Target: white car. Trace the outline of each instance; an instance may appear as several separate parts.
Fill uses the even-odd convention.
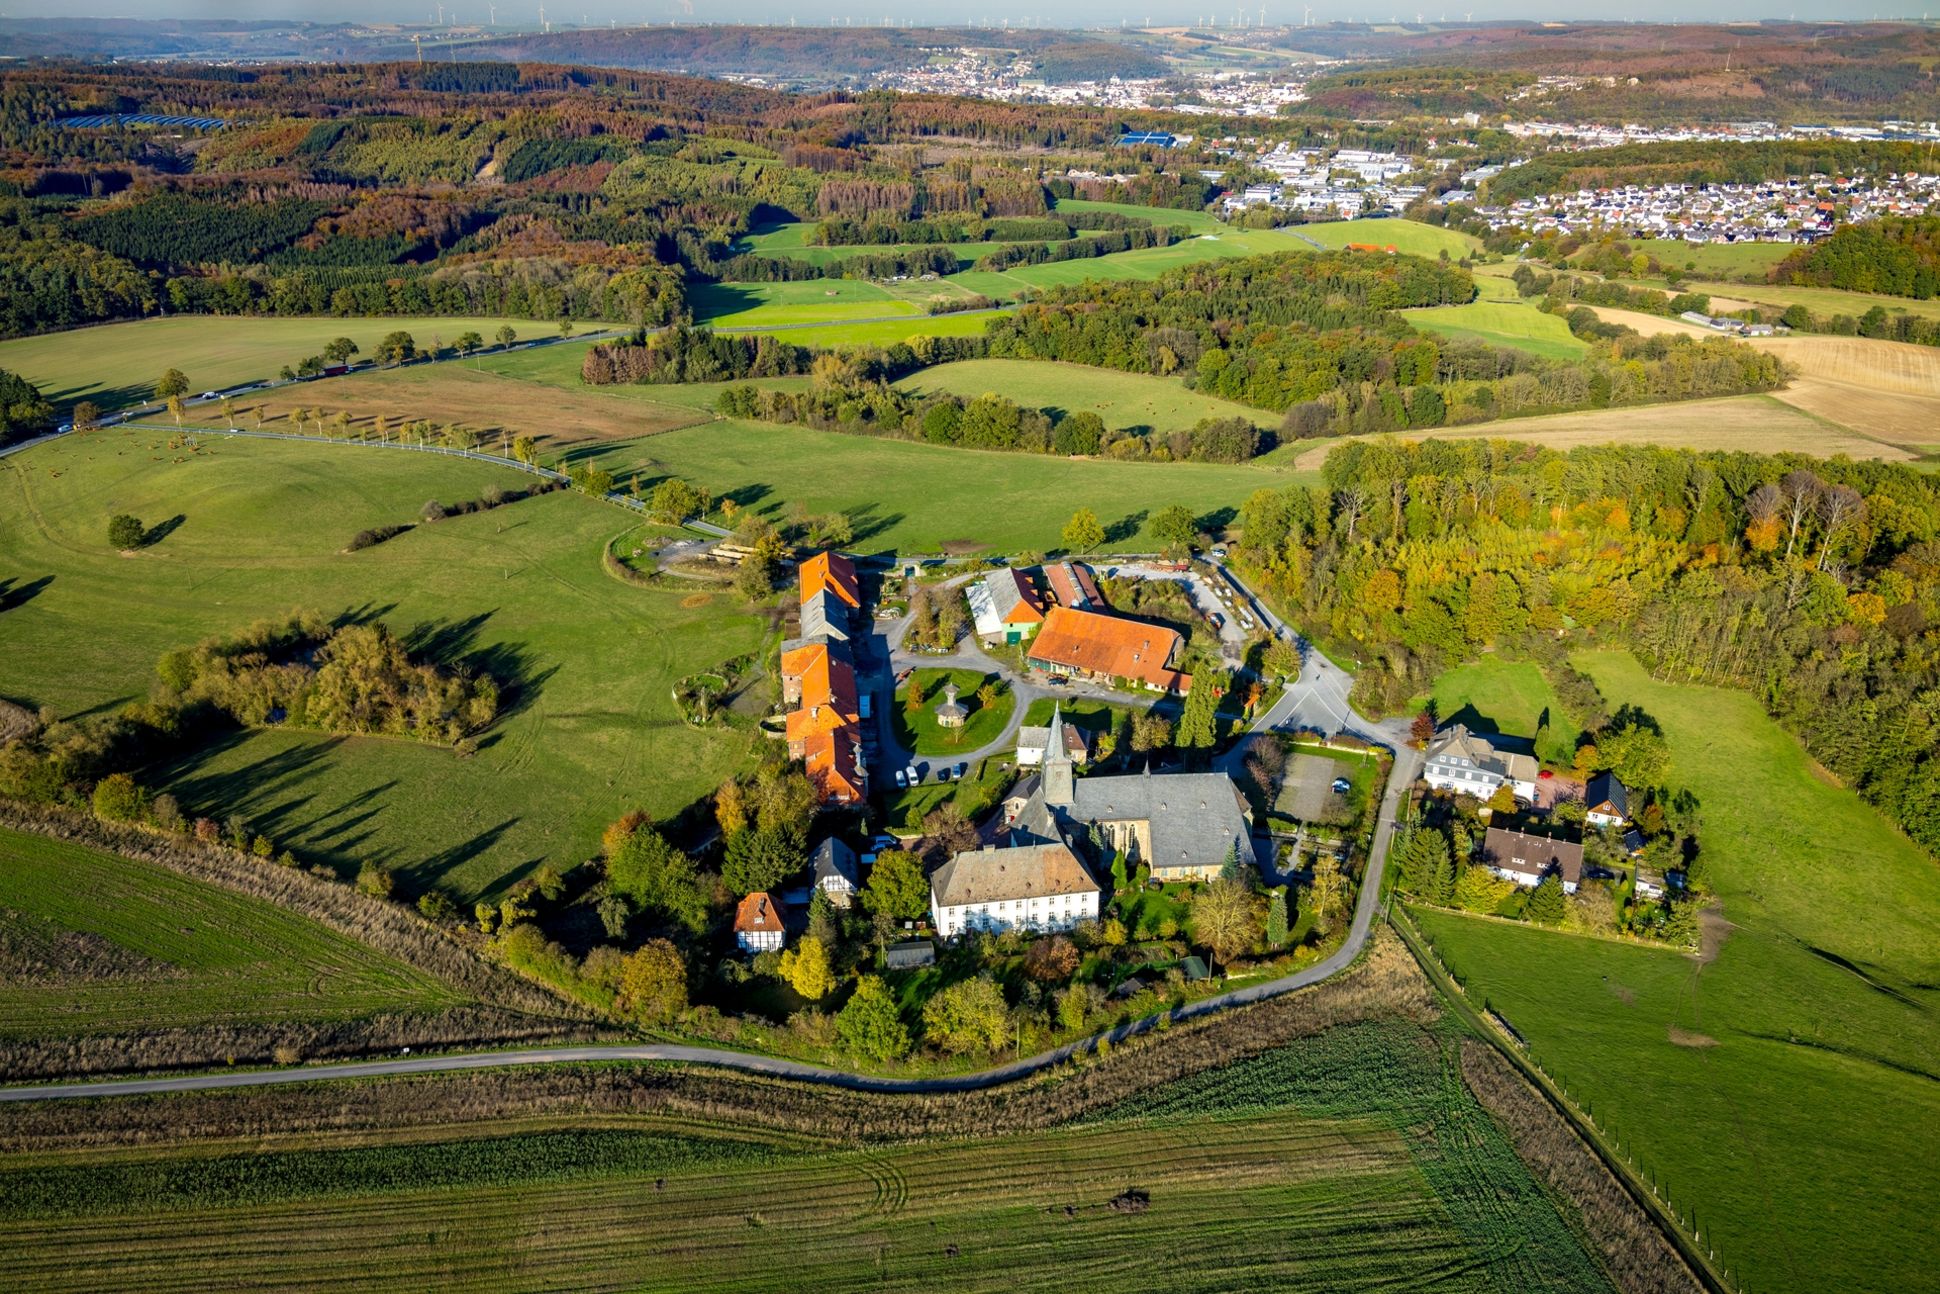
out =
[[[894,775],[895,781],[898,788],[905,788],[908,784],[904,770],[897,770]]]
[[[922,777],[917,766],[913,764],[907,767],[906,772],[909,786],[915,786],[921,784]]]

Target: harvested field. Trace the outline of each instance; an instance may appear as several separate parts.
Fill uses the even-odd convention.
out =
[[[255,428],[257,408],[263,409],[267,430],[288,430],[287,417],[292,409],[323,410],[327,419],[340,411],[350,414],[349,434],[375,436],[373,418],[384,416],[393,436],[404,423],[423,419],[440,428],[452,423],[479,433],[489,450],[511,436],[530,435],[557,449],[588,442],[637,438],[709,420],[711,414],[657,403],[628,393],[614,394],[592,389],[535,391],[532,384],[451,363],[355,373],[238,398],[234,403],[236,427]],[[190,416],[212,426],[220,421],[218,410],[209,407],[192,411]]]
[[[1774,396],[1755,395],[1602,410],[1591,410],[1435,429],[1427,438],[1450,439],[1498,438],[1540,444],[1561,450],[1612,443],[1660,445],[1697,450],[1735,450],[1759,453],[1793,451],[1825,457],[1842,453],[1856,457],[1908,462],[1919,454],[1824,421]],[[1296,469],[1319,471],[1334,440],[1304,450],[1294,462]]]

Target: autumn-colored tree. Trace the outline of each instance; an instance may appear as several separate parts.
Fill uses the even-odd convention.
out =
[[[1027,976],[1040,982],[1051,983],[1067,981],[1078,969],[1081,959],[1075,944],[1067,937],[1061,934],[1041,938],[1034,941],[1026,951],[1024,969]]]
[[[1314,914],[1316,923],[1322,931],[1330,930],[1347,910],[1348,882],[1336,858],[1328,854],[1317,860],[1312,869],[1308,898],[1309,907]]]
[[[1190,908],[1192,928],[1197,941],[1209,948],[1222,967],[1252,947],[1261,938],[1261,923],[1257,900],[1248,885],[1238,877],[1220,876],[1194,897]]]
[[[653,939],[627,955],[621,973],[616,1005],[628,1017],[645,1024],[663,1024],[677,1017],[688,1006],[688,989],[686,964],[678,949],[666,939]]]
[[[1088,554],[1105,541],[1105,531],[1096,514],[1091,508],[1085,507],[1077,510],[1063,527],[1061,536],[1064,546],[1071,551]]]
[[[780,959],[780,974],[799,996],[810,1001],[817,1001],[826,996],[835,986],[835,978],[829,952],[825,943],[814,935],[804,935],[793,948],[784,950]]]
[[[922,1016],[926,1037],[947,1052],[994,1051],[1004,1046],[1009,1037],[1008,1009],[1001,988],[989,978],[978,978],[959,982],[937,993],[924,1006]]]

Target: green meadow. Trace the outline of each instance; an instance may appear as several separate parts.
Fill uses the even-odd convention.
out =
[[[1415,328],[1450,338],[1480,341],[1493,346],[1514,348],[1548,358],[1574,359],[1587,351],[1587,344],[1572,334],[1563,318],[1540,311],[1532,305],[1490,300],[1480,300],[1466,304],[1399,311]]]
[[[1445,671],[1436,681],[1431,694],[1439,722],[1461,721],[1478,731],[1493,731],[1534,741],[1541,726],[1548,728],[1544,740],[1538,744],[1537,754],[1545,761],[1567,765],[1572,759],[1579,728],[1562,706],[1540,669],[1530,661],[1513,661],[1491,654]]]
[[[1095,461],[962,449],[738,420],[722,420],[614,445],[598,454],[598,460],[623,478],[638,472],[644,485],[666,474],[682,476],[722,498],[780,517],[795,503],[814,513],[840,509],[855,520],[857,551],[935,552],[946,543],[987,547],[995,551],[1040,551],[1059,547],[1061,528],[1079,506],[1092,506],[1107,529],[1109,546],[1124,548],[1151,542],[1144,529],[1149,518],[1173,503],[1191,507],[1208,529],[1228,524],[1250,491],[1310,478],[1263,466]]]
[[[1940,953],[1940,869],[1853,794],[1829,782],[1748,695],[1655,681],[1627,655],[1599,651],[1580,658],[1612,705],[1635,704],[1662,725],[1672,752],[1671,782],[1696,794],[1719,909],[1701,957],[1438,913],[1422,913],[1420,923],[1455,974],[1527,1038],[1532,1053],[1630,1154],[1747,1290],[1920,1289],[1940,1258],[1940,1232],[1882,1225],[1882,1219],[1920,1217],[1940,1187],[1930,1132],[1940,1124]]]
[[[1445,250],[1452,260],[1480,249],[1480,240],[1456,231],[1401,218],[1360,219],[1293,226],[1293,230],[1327,247],[1338,249],[1354,243],[1384,247],[1393,246],[1399,253],[1435,258]]]
[[[1164,432],[1188,428],[1201,420],[1238,417],[1263,426],[1276,426],[1280,420],[1269,412],[1191,391],[1178,379],[1046,361],[993,359],[964,361],[927,368],[896,383],[902,389],[919,393],[947,393],[970,398],[994,392],[1028,407],[1059,410],[1063,414],[1085,411],[1097,413],[1109,429],[1141,428]]]
[[[160,654],[297,607],[381,618],[432,658],[489,670],[507,686],[503,713],[470,759],[422,743],[280,730],[238,730],[160,761],[140,775],[146,785],[175,792],[189,811],[219,818],[239,812],[280,847],[351,872],[367,858],[393,866],[410,889],[439,883],[461,898],[499,892],[547,861],[570,868],[593,853],[601,826],[632,806],[665,815],[681,809],[746,760],[750,738],[730,729],[694,730],[679,718],[670,695],[676,679],[762,645],[764,623],[729,596],[629,587],[603,571],[603,545],[635,523],[620,509],[564,491],[426,525],[354,554],[343,549],[359,529],[414,521],[425,502],[475,499],[491,483],[515,490],[532,479],[508,469],[377,447],[202,437],[200,450],[171,449],[164,433],[127,430],[73,436],[0,460],[0,569],[9,576],[11,608],[0,614],[1,685],[10,697],[69,715],[98,711],[146,695]],[[131,557],[119,556],[104,539],[107,517],[125,511],[168,533]]]
[[[285,365],[293,367],[336,337],[350,337],[367,356],[385,335],[402,329],[426,346],[440,336],[448,346],[466,331],[476,331],[491,345],[499,328],[509,323],[524,339],[557,336],[557,324],[521,320],[451,317],[427,318],[273,318],[185,315],[98,326],[0,341],[0,368],[22,375],[59,406],[87,398],[108,409],[152,400],[155,383],[169,367],[181,369],[195,393],[274,378]]]
[[[452,988],[347,936],[275,905],[185,877],[157,864],[112,855],[72,843],[0,829],[0,1038],[174,1028],[198,1025],[322,1020],[451,1005],[463,999]]]

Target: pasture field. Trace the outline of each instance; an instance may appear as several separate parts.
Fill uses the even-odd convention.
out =
[[[967,312],[932,316],[911,313],[908,318],[883,319],[872,322],[840,322],[788,327],[759,327],[740,331],[771,332],[783,340],[801,346],[886,348],[919,336],[948,337],[981,335],[995,314],[991,312]]]
[[[974,260],[1000,247],[1028,243],[1046,244],[1050,240],[986,240],[938,244],[871,244],[837,245],[809,244],[804,240],[819,220],[775,226],[744,238],[736,249],[772,258],[798,260],[820,266],[835,265],[860,256],[923,252],[942,247],[963,260]],[[1090,231],[1079,231],[1078,238],[1096,236]]]
[[[688,299],[697,323],[712,328],[756,329],[764,327],[871,320],[891,316],[921,316],[915,305],[895,298],[880,285],[862,280],[823,279],[797,282],[763,283],[722,283],[693,285]]]
[[[1140,543],[1147,519],[1172,503],[1191,507],[1209,529],[1228,522],[1251,491],[1305,479],[1284,470],[1251,464],[1147,463],[1068,459],[953,448],[738,420],[723,420],[604,448],[592,456],[623,479],[638,471],[645,486],[664,474],[679,475],[741,505],[779,516],[798,502],[813,512],[844,511],[856,522],[856,552],[937,552],[945,543],[966,542],[999,551],[1043,551],[1059,547],[1061,528],[1079,506],[1094,507],[1108,532],[1107,548],[1124,549]]]
[[[108,410],[153,399],[154,382],[171,366],[184,371],[194,393],[274,378],[280,370],[320,351],[333,337],[350,336],[367,356],[383,336],[402,329],[427,346],[435,335],[449,344],[466,331],[478,331],[490,345],[499,327],[508,323],[525,339],[556,336],[556,324],[487,318],[439,317],[336,318],[332,317],[268,318],[185,315],[98,326],[0,341],[0,367],[23,376],[58,406],[89,398]]]
[[[1613,706],[1634,703],[1662,724],[1672,753],[1671,781],[1698,796],[1703,842],[1720,902],[1699,957],[1439,913],[1420,913],[1419,923],[1472,994],[1506,1017],[1528,1041],[1531,1051],[1697,1224],[1744,1288],[1769,1291],[1914,1288],[1926,1284],[1940,1251],[1940,1237],[1922,1221],[1940,1181],[1929,1138],[1912,1131],[1940,1127],[1940,950],[1931,933],[1940,912],[1940,875],[1932,861],[1850,792],[1831,784],[1749,695],[1654,681],[1626,654],[1593,651],[1579,658]]]
[[[1679,290],[1709,295],[1713,313],[1726,313],[1758,305],[1782,309],[1793,304],[1802,304],[1814,315],[1825,317],[1843,314],[1858,319],[1877,306],[1889,314],[1904,313],[1927,318],[1940,318],[1940,299],[1917,299],[1864,293],[1832,288],[1823,288],[1785,284],[1695,281],[1685,283]],[[1639,281],[1635,285],[1670,290],[1660,281]]]
[[[579,383],[577,361],[585,354],[581,347],[561,346],[557,356],[543,351],[508,354],[503,360],[552,366],[572,362],[571,386],[555,391],[536,391],[525,381],[498,375],[484,358],[403,368],[369,370],[236,397],[232,403],[237,428],[294,431],[287,417],[293,411],[323,411],[327,419],[341,412],[348,417],[347,433],[378,440],[374,420],[382,415],[392,436],[407,422],[425,420],[440,428],[453,423],[479,433],[483,447],[505,457],[512,438],[529,434],[555,451],[593,442],[646,436],[705,419],[695,410],[651,399],[654,388],[631,386],[592,387]],[[187,410],[188,424],[225,428],[218,406],[205,404]],[[145,419],[152,424],[168,425],[167,415]],[[317,434],[313,421],[301,427],[306,434]]]
[[[568,869],[593,853],[601,826],[632,806],[670,814],[716,784],[747,757],[750,738],[730,729],[694,730],[679,718],[670,695],[675,680],[760,646],[764,624],[723,593],[690,605],[689,592],[628,587],[602,571],[602,546],[635,520],[613,507],[565,491],[419,527],[361,553],[343,550],[359,529],[415,521],[424,502],[475,499],[489,483],[519,489],[532,479],[507,469],[388,448],[202,437],[200,450],[170,449],[166,433],[123,430],[73,436],[0,460],[0,569],[17,581],[16,604],[0,616],[0,653],[9,695],[71,715],[146,695],[159,654],[297,607],[379,616],[434,658],[489,668],[507,689],[500,718],[470,760],[422,743],[275,730],[239,731],[144,772],[145,784],[174,792],[189,811],[219,818],[239,812],[280,847],[352,871],[366,858],[393,866],[407,891],[438,883],[460,898],[498,893],[548,860]],[[126,559],[108,548],[102,527],[119,510],[156,525],[181,518],[164,539]]]
[[[1361,219],[1298,225],[1289,228],[1330,248],[1342,248],[1351,243],[1370,244],[1379,247],[1393,246],[1400,253],[1435,259],[1444,250],[1452,260],[1479,249],[1481,241],[1460,232],[1401,218]]]
[[[1588,344],[1573,335],[1564,320],[1527,304],[1488,300],[1480,300],[1466,304],[1399,311],[1417,329],[1452,338],[1465,338],[1495,346],[1513,348],[1547,358],[1574,359],[1587,351]]]
[[[464,1000],[452,987],[307,918],[144,861],[107,854],[81,845],[0,829],[0,1038],[23,1038],[209,1025],[342,1019],[382,1012],[441,1008]]]
[[[1790,244],[1747,242],[1696,246],[1677,239],[1631,240],[1632,249],[1656,257],[1664,266],[1684,269],[1693,274],[1708,279],[1752,275],[1761,279],[1766,272],[1788,256],[1796,248]]]
[[[1793,407],[1775,395],[1759,394],[1715,399],[1562,413],[1432,429],[1415,438],[1516,440],[1567,450],[1578,446],[1609,444],[1650,444],[1697,450],[1737,450],[1763,454],[1792,451],[1826,457],[1841,453],[1886,461],[1911,461],[1917,454],[1904,446],[1883,442]],[[1290,462],[1298,470],[1317,471],[1337,439],[1285,445],[1267,457],[1274,462]]]
[[[1271,413],[1189,390],[1179,379],[1048,361],[992,359],[955,362],[924,369],[896,383],[899,388],[921,394],[948,393],[968,398],[995,392],[1025,406],[1071,413],[1087,411],[1097,413],[1109,429],[1139,428],[1164,432],[1186,429],[1204,419],[1241,418],[1261,426],[1277,426],[1279,418]]]
[[[1173,1291],[1252,1289],[1547,1291],[1593,1294],[1613,1288],[1562,1210],[1515,1157],[1506,1134],[1468,1093],[1443,1042],[1414,1024],[1345,1027],[1160,1089],[1077,1122],[1026,1133],[856,1146],[696,1120],[632,1117],[466,1138],[450,1130],[322,1138],[307,1143],[19,1156],[0,1171],[0,1239],[21,1289],[99,1291],[137,1279],[146,1289],[369,1287],[408,1278],[418,1287],[717,1290],[734,1288],[1070,1290],[1073,1270],[1098,1286]]]
[[[1568,765],[1573,757],[1578,727],[1565,711],[1540,669],[1531,661],[1510,661],[1492,653],[1445,671],[1436,681],[1431,693],[1439,723],[1459,721],[1478,731],[1493,731],[1533,741],[1541,724],[1547,718],[1548,735],[1536,752],[1544,761]]]

